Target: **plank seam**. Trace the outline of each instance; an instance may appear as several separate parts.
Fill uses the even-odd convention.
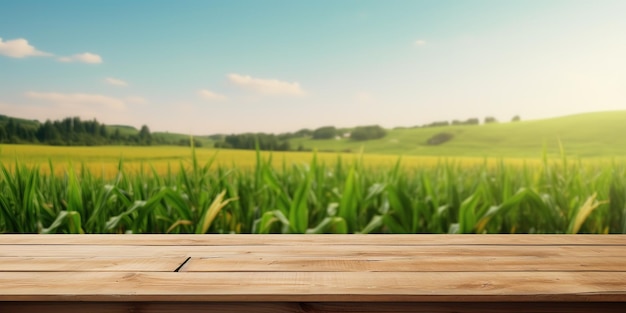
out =
[[[174,271],[175,272],[179,272],[188,262],[191,258],[192,257],[187,257],[185,261],[180,264]]]

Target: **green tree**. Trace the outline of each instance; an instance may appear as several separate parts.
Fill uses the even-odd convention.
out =
[[[152,143],[152,136],[149,129],[147,125],[143,125],[140,130],[138,135],[139,141],[139,143],[142,145],[151,145]]]
[[[337,129],[333,126],[325,126],[317,129],[313,131],[312,138],[315,139],[330,139],[334,138],[337,134]]]
[[[467,125],[478,125],[480,122],[478,118],[470,118],[466,120],[464,124]]]
[[[298,137],[303,137],[312,136],[313,132],[312,130],[304,128],[305,129],[301,129],[294,133],[295,136]]]
[[[369,126],[360,126],[355,128],[351,133],[350,137],[354,140],[360,140],[358,141],[377,139],[383,138],[386,134],[386,130],[381,127],[382,126],[376,125],[371,125]]]
[[[59,131],[49,119],[44,124],[40,126],[36,133],[36,137],[40,142],[45,143],[56,145],[60,145],[64,144]]]
[[[496,118],[489,116],[484,118],[484,124],[497,123],[497,122]]]

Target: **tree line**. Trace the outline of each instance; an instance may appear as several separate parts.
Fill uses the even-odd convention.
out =
[[[133,128],[128,132],[123,133],[120,129],[124,127],[110,127],[104,124],[100,123],[95,119],[91,120],[82,120],[78,117],[70,117],[60,120],[51,121],[47,120],[43,123],[7,117],[3,117],[0,121],[0,143],[10,143],[14,144],[25,143],[47,144],[52,145],[75,146],[114,145],[138,145],[169,144],[162,138],[154,138],[147,125],[143,125],[138,132]]]
[[[218,141],[213,145],[217,148],[238,149],[248,149],[252,150],[256,149],[274,151],[290,151],[290,144],[287,138],[283,136],[263,133],[246,133],[244,134],[233,134],[224,136],[222,141]]]
[[[140,130],[127,126],[108,126],[95,120],[82,120],[78,117],[70,117],[56,121],[47,120],[43,123],[36,121],[12,118],[0,114],[0,143],[27,143],[78,146],[113,145],[177,145],[188,146],[192,143],[190,138],[181,139],[152,134],[147,126],[143,125]],[[324,126],[313,130],[304,129],[291,133],[274,134],[260,133],[251,133],[209,136],[215,143],[215,148],[248,149],[255,149],[275,151],[287,151],[292,150],[290,140],[295,138],[310,137],[314,139],[327,139],[344,138],[352,140],[361,141],[384,138],[388,132],[379,125],[356,126],[352,129],[344,128],[340,129],[333,126]],[[463,121],[456,120],[450,121],[437,121],[417,127],[436,127],[452,125],[479,125],[481,121],[477,118],[470,118]],[[497,123],[496,118],[488,116],[484,118],[483,124]],[[193,142],[196,147],[202,146],[201,142],[194,138]],[[516,122],[521,120],[519,116],[514,116],[511,121]],[[300,145],[297,150],[305,150]]]
[[[459,120],[455,119],[451,121],[437,121],[425,124],[420,126],[418,125],[412,127],[412,128],[429,127],[438,127],[454,125],[480,125],[480,119],[473,117],[474,118],[469,118],[465,120]],[[483,119],[483,124],[487,124],[498,123],[498,120],[494,117],[488,116]],[[517,122],[521,121],[520,115],[515,115],[511,120],[511,122]]]
[[[338,129],[333,126],[327,126],[321,127],[316,129],[311,133],[312,139],[333,139],[339,137],[343,137],[348,138],[359,141],[378,139],[385,137],[387,133],[385,129],[378,125],[370,125],[366,126],[358,126],[350,131]]]
[[[302,129],[293,133],[282,133],[277,135],[264,133],[253,133],[235,134],[213,137],[215,141],[214,148],[239,149],[256,149],[274,151],[287,151],[292,150],[289,139],[311,136],[314,139],[333,139],[337,137],[344,137],[359,141],[383,138],[386,134],[386,130],[376,124],[370,126],[360,126],[356,127],[350,131],[343,129],[338,129],[333,126],[325,126],[314,130]],[[306,149],[298,145],[297,150],[301,151]]]

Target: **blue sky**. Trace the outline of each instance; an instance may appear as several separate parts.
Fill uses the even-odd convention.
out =
[[[255,131],[280,132],[331,125],[343,127],[377,124],[387,127],[417,125],[435,121],[491,116],[506,122],[516,115],[532,119],[595,111],[626,110],[626,1],[470,1],[267,1],[157,1],[62,1],[1,1],[0,6],[0,114],[43,120],[75,116],[111,124],[149,125],[152,130],[202,134]]]

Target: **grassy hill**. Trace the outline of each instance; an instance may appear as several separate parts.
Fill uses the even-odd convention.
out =
[[[313,140],[310,136],[290,139],[292,150],[300,146],[306,149],[337,152],[360,152],[379,154],[439,156],[508,157],[542,157],[544,150],[551,156],[560,156],[560,144],[567,155],[582,157],[599,157],[626,156],[626,121],[626,111],[588,113],[548,119],[478,125],[457,125],[438,127],[412,128],[399,128],[388,130],[387,136],[381,139],[366,141],[355,141],[348,138],[321,140]],[[173,143],[189,139],[189,135],[167,132],[153,132],[153,138],[158,137]],[[428,145],[427,140],[440,133],[448,133],[453,135],[452,139],[440,145]],[[121,125],[108,125],[110,134],[118,128],[122,135],[134,135],[139,132],[135,127]],[[202,147],[212,147],[217,139],[210,136],[194,136],[196,140],[202,143]],[[37,127],[40,123],[34,120],[16,119],[28,126]],[[8,117],[0,114],[0,126],[7,122]],[[341,132],[350,131],[342,128]]]
[[[121,135],[126,136],[131,135],[135,135],[139,133],[138,129],[132,126],[122,125],[106,125],[108,133],[112,133],[119,129]]]
[[[310,138],[299,138],[292,140],[292,147],[302,146],[307,149],[317,149],[321,151],[363,151],[367,153],[418,155],[459,156],[533,157],[540,157],[545,149],[552,156],[560,154],[560,141],[567,155],[583,157],[597,157],[626,156],[626,111],[588,113],[548,119],[481,125],[461,125],[426,128],[410,128],[389,130],[387,136],[383,139],[360,142],[348,139],[314,140]],[[427,144],[428,139],[437,134],[443,132],[455,135],[451,140],[440,145],[432,146]]]
[[[40,123],[39,121],[35,120],[29,120],[20,118],[16,118],[0,114],[0,126],[2,126],[8,123],[9,119],[13,119],[16,122],[26,127],[35,128],[39,127]]]

